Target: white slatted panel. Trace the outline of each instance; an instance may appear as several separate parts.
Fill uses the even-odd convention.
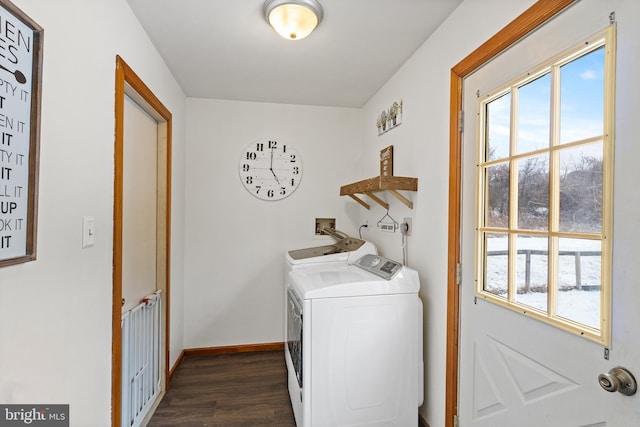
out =
[[[155,293],[145,297],[139,305],[123,313],[122,318],[122,413],[121,426],[139,426],[147,414],[161,390],[161,371],[160,367],[161,341],[161,291],[156,291]]]

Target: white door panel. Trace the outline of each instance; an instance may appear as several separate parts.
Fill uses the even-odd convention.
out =
[[[629,276],[629,260],[640,258],[640,248],[629,233],[628,223],[617,215],[614,230],[612,341],[609,361],[604,359],[605,348],[599,344],[483,300],[474,298],[475,239],[476,163],[478,94],[485,94],[608,26],[611,11],[619,17],[635,16],[621,22],[617,31],[630,43],[638,33],[622,27],[622,23],[637,26],[639,9],[634,0],[582,0],[481,69],[464,80],[464,132],[462,196],[462,282],[460,294],[460,350],[459,419],[461,427],[628,427],[640,425],[640,404],[638,395],[630,397],[604,391],[598,383],[598,375],[616,366],[623,366],[640,376],[640,348],[635,331],[640,322],[640,311],[634,308],[640,301],[635,279]],[[620,197],[636,211],[640,210],[640,201],[616,168],[614,210]],[[625,153],[640,158],[640,150],[637,144],[626,143]],[[615,254],[622,251],[626,262],[619,261]],[[640,273],[632,266],[633,273]]]
[[[122,260],[122,296],[126,300],[122,310],[128,310],[139,304],[141,299],[156,290],[157,206],[157,146],[158,122],[144,111],[130,98],[125,96],[124,165]]]

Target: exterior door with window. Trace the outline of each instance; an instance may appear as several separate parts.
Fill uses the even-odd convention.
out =
[[[631,3],[583,0],[464,80],[464,124],[462,233],[462,264],[459,407],[459,419],[461,427],[583,427],[640,425],[639,397],[604,391],[597,378],[619,364],[640,375],[640,345],[631,332],[640,320],[631,303],[636,292],[629,283],[620,283],[613,248],[623,247],[640,255],[636,242],[626,241],[624,228],[613,230],[613,164],[616,30],[607,18],[615,5],[621,14]],[[624,191],[636,191],[627,185],[615,197],[625,197]],[[613,316],[614,311],[626,317]]]

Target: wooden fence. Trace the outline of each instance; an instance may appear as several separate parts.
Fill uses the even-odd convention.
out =
[[[581,257],[601,256],[601,251],[559,251],[559,256],[573,256],[575,260],[575,275],[576,279],[575,284],[576,289],[582,290],[582,276]],[[525,255],[525,284],[523,290],[525,292],[529,292],[530,288],[531,270],[531,255],[541,255],[548,256],[548,251],[544,250],[526,249],[521,249],[517,251],[517,255]],[[500,250],[498,251],[488,251],[486,256],[508,256],[508,250]]]

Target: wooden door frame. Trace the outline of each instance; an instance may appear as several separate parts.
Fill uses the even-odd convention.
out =
[[[460,120],[463,102],[463,79],[525,37],[531,32],[548,21],[578,0],[538,0],[537,2],[465,58],[451,69],[450,104],[450,145],[449,178],[448,278],[447,283],[447,321],[445,419],[445,427],[453,427],[458,412],[459,380],[460,294],[457,273],[461,259],[461,212],[462,134]]]
[[[165,150],[166,156],[165,223],[164,272],[165,276],[164,309],[165,340],[164,379],[164,389],[167,389],[169,377],[170,287],[171,204],[171,170],[172,158],[171,154],[172,118],[171,112],[166,108],[122,58],[116,56],[115,107],[114,199],[113,262],[112,341],[111,406],[112,427],[121,427],[122,350],[121,307],[122,293],[122,227],[123,223],[124,123],[125,94],[131,93],[151,109],[152,116],[159,117],[166,132],[166,143]]]

